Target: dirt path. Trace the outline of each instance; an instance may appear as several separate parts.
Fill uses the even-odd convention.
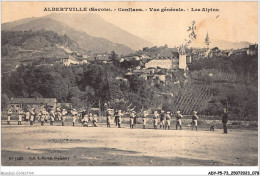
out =
[[[223,165],[227,166],[238,165],[236,166],[245,165],[246,166],[257,165],[258,157],[258,137],[257,131],[247,130],[230,130],[228,135],[222,134],[222,130],[218,129],[212,132],[201,129],[198,131],[192,131],[189,129],[178,130],[140,129],[141,125],[136,129],[130,129],[125,125],[120,129],[114,127],[110,128],[106,128],[104,124],[96,128],[92,127],[52,126],[41,126],[37,124],[31,127],[26,122],[22,126],[12,125],[10,126],[2,125],[2,165],[7,166],[11,165],[24,166],[40,166],[44,165],[49,166],[68,165],[91,166],[114,166],[118,165],[129,166],[148,166],[152,165],[163,166],[191,166],[195,165],[200,166],[215,166]]]

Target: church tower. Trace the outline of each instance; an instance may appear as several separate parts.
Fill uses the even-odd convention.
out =
[[[185,69],[187,68],[186,61],[186,54],[184,46],[182,45],[179,49],[179,69],[187,70]]]
[[[209,49],[209,44],[211,43],[209,37],[207,32],[205,40],[206,48]]]

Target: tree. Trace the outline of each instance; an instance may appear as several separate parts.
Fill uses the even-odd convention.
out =
[[[7,95],[5,94],[1,94],[1,110],[7,109],[7,108],[9,104],[9,99]]]

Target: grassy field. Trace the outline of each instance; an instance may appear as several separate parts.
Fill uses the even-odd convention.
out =
[[[209,131],[208,128],[201,128],[197,131],[193,131],[188,127],[184,127],[183,130],[176,130],[173,128],[170,130],[155,129],[149,124],[148,129],[142,129],[141,124],[137,124],[137,129],[129,129],[128,124],[123,124],[121,129],[116,128],[114,124],[109,128],[103,123],[96,127],[82,127],[79,123],[74,128],[68,121],[63,128],[60,123],[56,123],[53,127],[46,123],[44,127],[37,123],[31,127],[28,122],[21,122],[24,124],[18,127],[16,122],[12,122],[12,125],[7,126],[6,122],[2,122],[2,156],[1,160],[3,166],[107,166],[234,166],[256,166],[258,161],[258,135],[257,130],[233,129],[228,131],[228,134],[223,134],[222,129],[217,129],[213,132]]]

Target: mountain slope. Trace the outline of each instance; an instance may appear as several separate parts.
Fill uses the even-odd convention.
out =
[[[246,41],[234,42],[229,41],[225,40],[214,39],[210,39],[210,43],[209,46],[211,48],[217,47],[222,50],[231,49],[235,49],[248,48],[252,43]],[[196,41],[189,46],[193,47],[197,48],[196,47],[202,48],[206,47],[205,43],[200,41]]]
[[[77,30],[82,30],[88,34],[95,37],[100,37],[105,38],[111,41],[123,44],[135,50],[138,50],[143,48],[144,47],[149,47],[153,46],[153,44],[141,38],[131,34],[124,30],[106,21],[98,15],[94,14],[51,14],[46,17],[51,18],[61,22]]]
[[[64,35],[64,34],[68,35],[71,39],[78,43],[81,48],[95,52],[110,52],[114,50],[116,53],[121,54],[127,54],[133,51],[132,50],[132,49],[124,45],[115,43],[112,42],[103,38],[93,37],[89,35],[82,31],[78,31],[71,28],[65,24],[49,18],[37,18],[33,20],[29,20],[24,23],[17,22],[9,23],[2,24],[2,30],[5,31],[5,30],[12,31],[27,31],[31,30],[36,31],[42,30],[53,31],[59,34],[60,35]]]
[[[2,51],[1,56],[2,56],[1,60],[2,66],[2,73],[7,72],[17,67],[22,63],[26,64],[34,62],[37,63],[55,63],[55,62],[68,57],[68,53],[64,48],[68,49],[66,50],[76,51],[80,53],[84,53],[83,49],[79,48],[78,44],[71,40],[68,36],[64,35],[62,36],[52,31],[2,31],[2,43],[1,47]]]
[[[241,42],[233,42],[222,40],[212,39],[210,45],[212,47],[218,47],[218,48],[223,50],[226,49],[239,49],[248,47],[251,43],[245,41]]]
[[[2,32],[3,30],[6,31],[11,30],[13,28],[19,25],[21,25],[34,20],[37,18],[24,18],[26,19],[21,19],[14,22],[8,22],[1,25]]]

